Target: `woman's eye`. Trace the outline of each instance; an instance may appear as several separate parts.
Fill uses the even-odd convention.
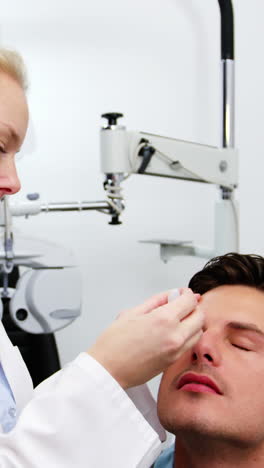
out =
[[[0,146],[0,151],[2,154],[6,154],[7,153],[4,149],[4,148]]]
[[[251,350],[247,348],[236,344],[232,343],[232,347],[233,346],[241,350],[245,351],[249,351]]]

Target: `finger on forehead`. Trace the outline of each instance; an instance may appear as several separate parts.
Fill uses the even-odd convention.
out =
[[[180,288],[179,289],[180,295],[181,295],[187,292],[192,292],[192,290],[190,288],[186,287],[182,287]]]
[[[143,304],[136,306],[133,310],[136,315],[146,314],[153,311],[153,310],[158,308],[168,303],[168,295],[170,291],[166,291],[153,296],[146,300]]]
[[[180,296],[185,294],[189,294],[193,292],[192,291],[190,288],[175,288],[170,291],[168,295],[168,302],[170,302],[174,300]],[[197,294],[196,297],[198,296]]]
[[[166,304],[167,304],[169,295],[173,290],[167,290],[169,291],[162,292],[153,296],[148,299],[142,304],[134,308],[136,309],[133,310],[137,310],[140,313],[146,313],[150,312],[155,309]],[[190,288],[179,288],[178,290],[181,296],[182,295],[193,295],[193,294]]]
[[[183,294],[174,300],[160,307],[159,306],[158,313],[161,313],[162,310],[165,313],[171,313],[173,317],[174,316],[176,320],[180,321],[184,319],[186,317],[194,310],[197,305],[197,300],[194,294],[190,291],[188,292]]]
[[[177,328],[177,333],[181,333],[181,335],[186,338],[184,339],[188,339],[191,337],[199,331],[201,331],[204,324],[204,314],[200,311],[197,308],[193,313],[189,315],[186,319],[181,321]]]

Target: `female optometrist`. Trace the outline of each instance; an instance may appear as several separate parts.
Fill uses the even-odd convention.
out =
[[[144,383],[161,372],[184,352],[196,343],[200,337],[203,324],[203,315],[196,307],[199,296],[184,288],[179,297],[168,303],[168,292],[153,297],[141,305],[125,312],[102,334],[93,346],[55,374],[43,382],[33,391],[31,379],[18,349],[12,345],[0,321],[0,433],[0,468],[149,468],[160,453],[162,441],[165,437],[165,432],[159,423],[156,412],[156,404]],[[15,155],[24,140],[28,123],[28,112],[21,59],[17,55],[0,48],[0,195],[16,193],[20,187],[15,165]]]

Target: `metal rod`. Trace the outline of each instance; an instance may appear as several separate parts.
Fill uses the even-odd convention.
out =
[[[234,107],[235,101],[234,94],[234,56],[235,58],[234,49],[234,18],[232,0],[218,0],[221,16],[221,47],[222,69],[222,77],[223,89],[222,94],[223,98],[222,113],[222,146],[225,148],[234,147],[235,143],[235,111]]]
[[[226,59],[222,61],[222,68],[223,90],[223,94],[222,121],[223,125],[222,130],[222,146],[225,148],[235,147],[235,97],[234,84],[235,86],[234,77],[235,73],[233,60]]]
[[[87,202],[83,201],[85,202],[79,202],[57,203],[51,203],[44,205],[41,206],[41,211],[44,212],[58,212],[73,211],[96,210],[110,210],[110,207],[111,208],[109,203],[105,201],[97,201]]]
[[[235,56],[234,49],[234,18],[232,0],[218,0],[221,16],[221,47],[222,69],[222,147],[226,148],[235,147],[235,73],[234,60]],[[228,190],[221,186],[221,196],[223,200],[231,200],[233,195],[233,190]]]

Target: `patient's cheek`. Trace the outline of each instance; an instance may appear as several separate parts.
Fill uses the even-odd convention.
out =
[[[172,375],[174,379],[177,375],[179,375],[184,371],[190,367],[191,359],[191,357],[193,352],[192,350],[188,350],[183,354],[173,363],[168,367],[164,373],[164,377],[168,378]]]
[[[165,370],[162,377],[160,386],[159,393],[164,394],[168,391],[173,383],[182,373],[187,371],[190,367],[190,361],[192,353],[192,352],[193,351],[189,350],[178,359]]]
[[[159,390],[159,398],[164,398],[167,393],[172,383],[175,378],[175,374],[173,371],[173,366],[175,365],[171,365],[163,374],[160,385]]]

